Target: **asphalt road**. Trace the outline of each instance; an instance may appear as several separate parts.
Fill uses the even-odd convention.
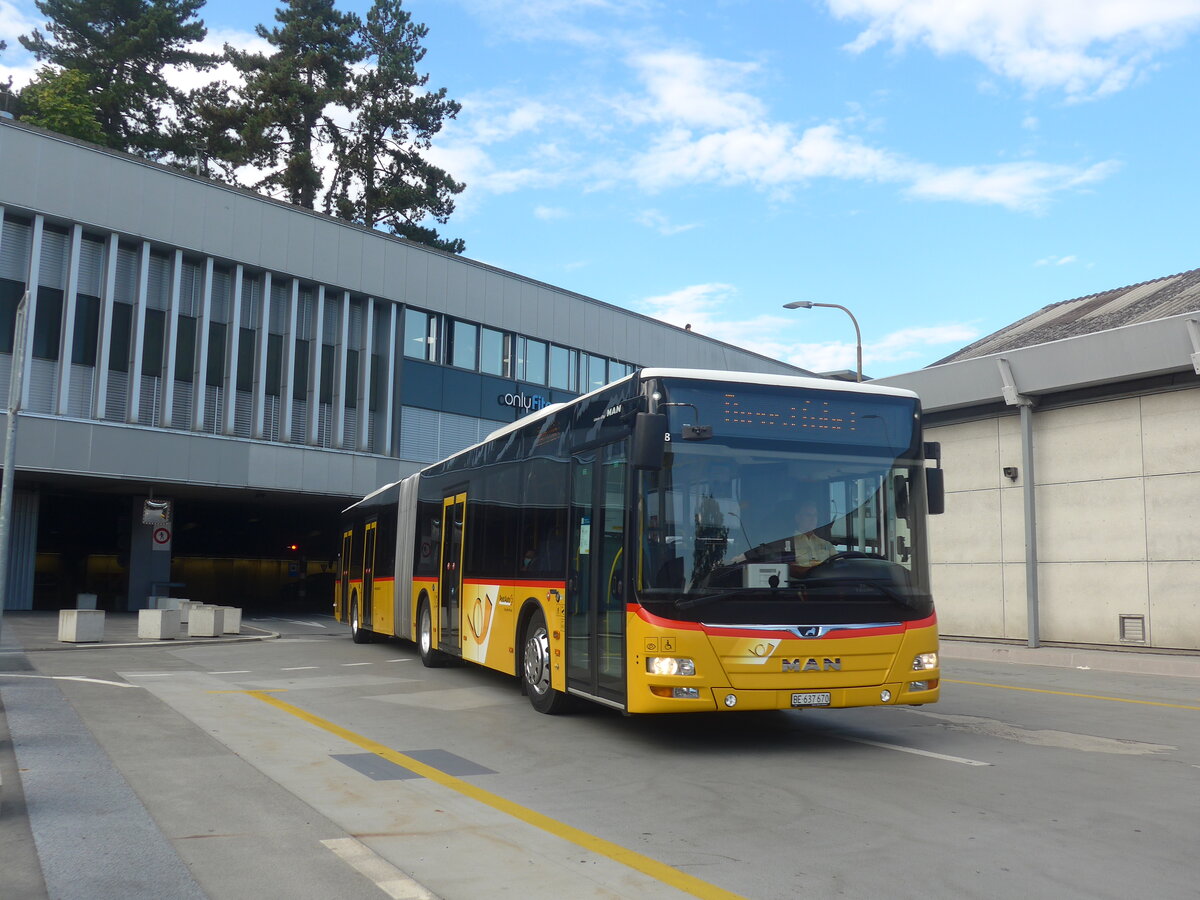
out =
[[[945,658],[942,702],[926,707],[628,719],[598,706],[557,718],[536,714],[511,680],[467,665],[426,671],[406,643],[353,644],[343,628],[325,617],[255,622],[281,634],[279,641],[25,654],[29,668],[0,665],[0,687],[17,754],[0,755],[0,898],[208,897],[213,898],[612,898],[747,897],[1196,898],[1200,835],[1200,679]]]

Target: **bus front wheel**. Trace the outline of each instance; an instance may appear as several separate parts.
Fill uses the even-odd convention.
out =
[[[530,617],[525,630],[521,667],[523,688],[535,710],[547,714],[558,714],[569,706],[569,696],[551,687],[551,656],[548,632],[543,614],[539,610]]]
[[[434,668],[445,666],[446,661],[445,655],[433,647],[432,619],[430,605],[428,599],[423,599],[418,610],[418,648],[421,661],[425,667]]]

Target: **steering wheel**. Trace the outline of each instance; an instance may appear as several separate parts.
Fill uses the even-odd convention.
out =
[[[836,561],[847,559],[875,559],[887,561],[887,557],[881,555],[873,552],[865,551],[841,551],[830,556],[813,566],[811,571]]]

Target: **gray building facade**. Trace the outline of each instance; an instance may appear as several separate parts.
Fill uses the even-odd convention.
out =
[[[240,601],[302,597],[315,604],[331,571],[337,510],[347,502],[479,440],[530,409],[584,393],[645,364],[807,375],[794,367],[578,294],[142,160],[0,119],[0,393],[9,395],[16,304],[28,290],[29,311],[18,438],[10,609],[70,605],[77,591],[97,592],[108,609],[138,608],[157,592]],[[142,524],[146,498],[173,500],[171,523]]]
[[[945,516],[931,518],[932,576],[942,632],[949,635],[1020,641],[1200,650],[1200,269],[1046,306],[928,368],[879,380],[916,391],[922,396],[928,439],[941,441],[947,492]]]

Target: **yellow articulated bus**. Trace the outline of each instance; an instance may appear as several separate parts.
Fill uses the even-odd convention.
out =
[[[517,677],[536,710],[557,713],[577,696],[633,714],[932,703],[939,695],[938,637],[929,581],[926,516],[941,511],[944,492],[938,445],[922,442],[920,403],[911,391],[821,379],[650,367],[565,404],[539,409],[458,454],[374,492],[345,511],[335,613],[359,643],[384,635],[414,641],[427,667],[462,658]]]

